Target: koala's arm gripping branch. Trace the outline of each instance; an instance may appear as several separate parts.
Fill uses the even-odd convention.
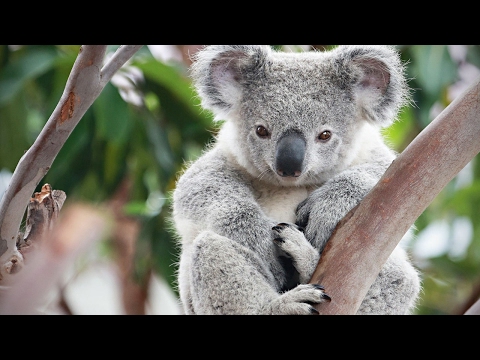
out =
[[[16,240],[22,218],[29,200],[38,184],[48,171],[55,158],[74,128],[114,74],[142,45],[125,45],[120,47],[112,58],[102,67],[107,45],[83,45],[74,64],[59,102],[35,142],[19,161],[8,187],[0,202],[0,280],[10,273],[5,269],[4,264],[8,263],[10,258],[15,257],[17,261],[22,261],[22,257],[16,247]]]
[[[310,283],[321,283],[333,300],[329,302],[315,306],[320,314],[355,314],[367,292],[386,260],[405,233],[431,202],[462,168],[480,152],[480,78],[463,93],[459,96],[433,121],[426,127],[391,165],[377,184],[356,208],[352,209],[338,225],[324,250]]]

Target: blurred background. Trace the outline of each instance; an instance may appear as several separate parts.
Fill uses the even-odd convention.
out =
[[[170,221],[171,193],[178,175],[186,161],[195,160],[216,132],[210,113],[202,111],[188,77],[190,58],[202,45],[146,45],[114,76],[74,130],[36,191],[45,183],[67,194],[67,202],[83,202],[97,206],[112,205],[120,216],[123,232],[104,238],[77,258],[58,287],[53,289],[42,311],[48,314],[181,314],[175,284],[179,248]],[[462,314],[480,297],[480,164],[477,156],[449,183],[417,220],[415,235],[407,244],[415,266],[421,271],[424,288],[416,314]],[[4,192],[14,170],[23,154],[33,143],[58,103],[81,45],[0,45],[0,198]],[[403,109],[399,121],[384,132],[393,149],[400,152],[456,97],[480,76],[480,45],[398,45],[406,66],[415,106]],[[335,45],[271,45],[281,51],[323,51]],[[114,53],[119,45],[110,45],[106,58]]]

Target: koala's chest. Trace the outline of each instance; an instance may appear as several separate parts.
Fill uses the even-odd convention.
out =
[[[306,188],[301,187],[283,188],[267,188],[262,187],[255,189],[258,191],[257,200],[262,209],[267,216],[279,222],[288,222],[295,223],[295,211],[298,204],[305,199],[306,199],[310,191]]]

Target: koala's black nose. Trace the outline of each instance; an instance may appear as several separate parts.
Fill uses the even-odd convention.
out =
[[[303,168],[303,162],[305,154],[306,144],[304,137],[299,132],[290,132],[283,136],[278,142],[276,152],[276,172],[283,177],[297,177],[301,175]]]

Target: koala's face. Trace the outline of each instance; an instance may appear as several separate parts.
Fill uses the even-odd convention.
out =
[[[405,99],[406,87],[401,64],[396,53],[388,47],[363,46],[340,47],[330,52],[284,53],[274,52],[267,46],[218,45],[207,48],[199,53],[192,74],[204,107],[213,110],[217,118],[227,120],[223,133],[230,143],[226,143],[248,172],[265,181],[283,185],[305,185],[322,183],[349,165],[359,148],[369,141],[369,130],[378,133],[381,126],[389,125]]]
[[[238,140],[244,142],[239,156],[246,157],[251,165],[250,171],[266,181],[282,184],[304,184],[321,183],[343,169],[348,158],[345,152],[354,148],[355,134],[360,124],[356,119],[355,105],[350,92],[337,86],[328,75],[330,71],[328,66],[312,66],[309,61],[301,62],[283,63],[277,66],[273,65],[266,71],[261,81],[253,80],[246,85],[237,118],[232,119],[236,125],[236,129],[239,133]]]

